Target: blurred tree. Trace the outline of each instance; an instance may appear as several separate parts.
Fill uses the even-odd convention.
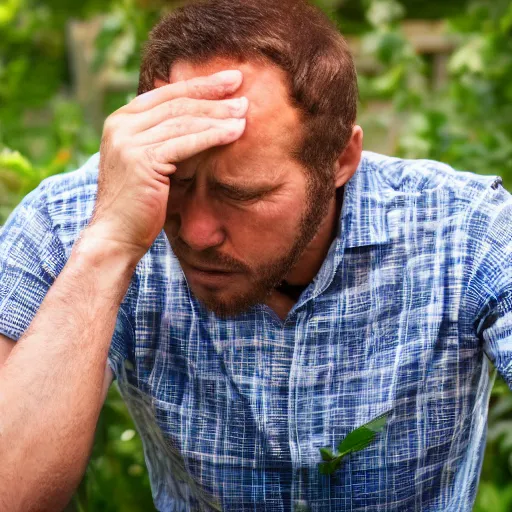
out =
[[[508,0],[474,0],[464,13],[450,19],[451,30],[461,41],[459,48],[450,58],[448,66],[448,78],[444,87],[435,90],[428,86],[430,69],[427,61],[418,57],[396,23],[405,13],[396,0],[375,0],[366,12],[373,29],[364,35],[364,47],[383,64],[383,72],[374,77],[361,77],[361,97],[366,101],[374,97],[387,98],[394,103],[393,115],[387,119],[389,129],[393,123],[397,131],[395,154],[412,158],[430,158],[446,162],[458,169],[503,176],[506,187],[512,188],[512,6]]]

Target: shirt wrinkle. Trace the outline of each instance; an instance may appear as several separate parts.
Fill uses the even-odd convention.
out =
[[[119,312],[107,359],[142,439],[156,509],[163,511],[331,511],[376,512],[470,512],[475,498],[485,445],[488,400],[493,381],[490,363],[512,384],[512,198],[495,177],[456,171],[444,164],[426,160],[405,160],[364,151],[358,170],[345,186],[337,234],[318,273],[283,322],[266,305],[257,305],[234,319],[220,319],[195,299],[163,230],[137,267]],[[22,201],[0,232],[0,332],[17,340],[29,326],[54,279],[63,268],[80,233],[92,215],[96,196],[99,159],[98,153],[76,171],[50,178]],[[350,454],[332,477],[319,474],[320,447],[336,448],[349,432],[389,410],[386,427],[365,450]]]

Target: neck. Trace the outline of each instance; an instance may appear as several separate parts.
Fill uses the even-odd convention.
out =
[[[339,219],[342,203],[342,193],[337,193],[330,203],[327,214],[321,224],[316,235],[306,248],[299,260],[287,275],[285,279],[287,283],[294,285],[306,285],[310,283],[317,274],[321,267],[326,257],[330,247],[337,234]]]
[[[322,222],[316,235],[307,247],[297,263],[287,275],[285,281],[291,285],[308,285],[316,275],[320,269],[326,257],[330,247],[337,234],[338,226],[342,203],[341,189],[332,200],[329,206],[327,214]],[[296,302],[296,298],[285,294],[278,290],[274,290],[268,298],[266,304],[284,321]]]

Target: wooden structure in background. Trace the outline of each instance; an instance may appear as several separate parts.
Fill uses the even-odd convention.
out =
[[[135,94],[138,82],[138,73],[132,74],[109,68],[104,69],[100,72],[93,72],[92,67],[95,49],[94,44],[101,27],[101,17],[86,22],[78,21],[70,21],[67,26],[67,32],[70,66],[73,78],[74,97],[83,106],[87,117],[87,121],[100,130],[105,117],[104,106],[104,100],[107,93],[111,91],[118,91]]]
[[[71,21],[68,25],[68,42],[70,63],[73,75],[74,94],[78,102],[84,107],[88,121],[100,131],[106,114],[103,110],[105,96],[111,91],[118,91],[135,94],[138,82],[138,74],[129,74],[107,68],[98,73],[92,72],[92,64],[94,57],[94,42],[101,28],[101,18],[85,22]],[[433,64],[433,74],[432,87],[442,85],[446,77],[448,58],[457,46],[456,40],[447,33],[445,23],[438,21],[419,21],[409,20],[402,23],[402,30],[418,54],[431,56]],[[353,52],[358,72],[364,74],[375,74],[380,70],[378,62],[362,55],[360,38],[348,37],[348,42]],[[384,102],[371,104],[364,115],[370,118],[372,114],[378,116],[390,110],[391,106]],[[377,145],[372,144],[372,149],[386,152],[393,144],[394,135],[391,129],[380,141]]]
[[[407,39],[411,44],[418,55],[429,55],[433,57],[434,77],[434,85],[441,85],[446,77],[448,56],[457,48],[457,38],[447,33],[446,23],[439,21],[408,20],[401,23],[401,29]],[[379,69],[379,65],[372,59],[361,55],[361,42],[359,38],[355,37],[346,37],[354,56],[358,72],[363,73],[373,74]]]

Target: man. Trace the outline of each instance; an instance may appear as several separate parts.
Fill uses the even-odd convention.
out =
[[[362,151],[362,131],[356,124],[356,76],[345,42],[321,13],[299,0],[215,0],[183,7],[164,18],[152,31],[143,56],[138,97],[106,119],[100,152],[76,172],[48,179],[16,208],[0,235],[0,391],[0,510],[62,510],[83,474],[105,392],[115,376],[143,440],[157,510],[469,511],[474,501],[485,442],[487,407],[491,383],[487,356],[512,383],[510,348],[512,337],[512,199],[496,178],[458,172],[437,162],[400,160]],[[330,475],[319,474],[320,447],[335,449],[350,431],[387,412],[387,425],[369,446],[346,457],[341,467]]]

